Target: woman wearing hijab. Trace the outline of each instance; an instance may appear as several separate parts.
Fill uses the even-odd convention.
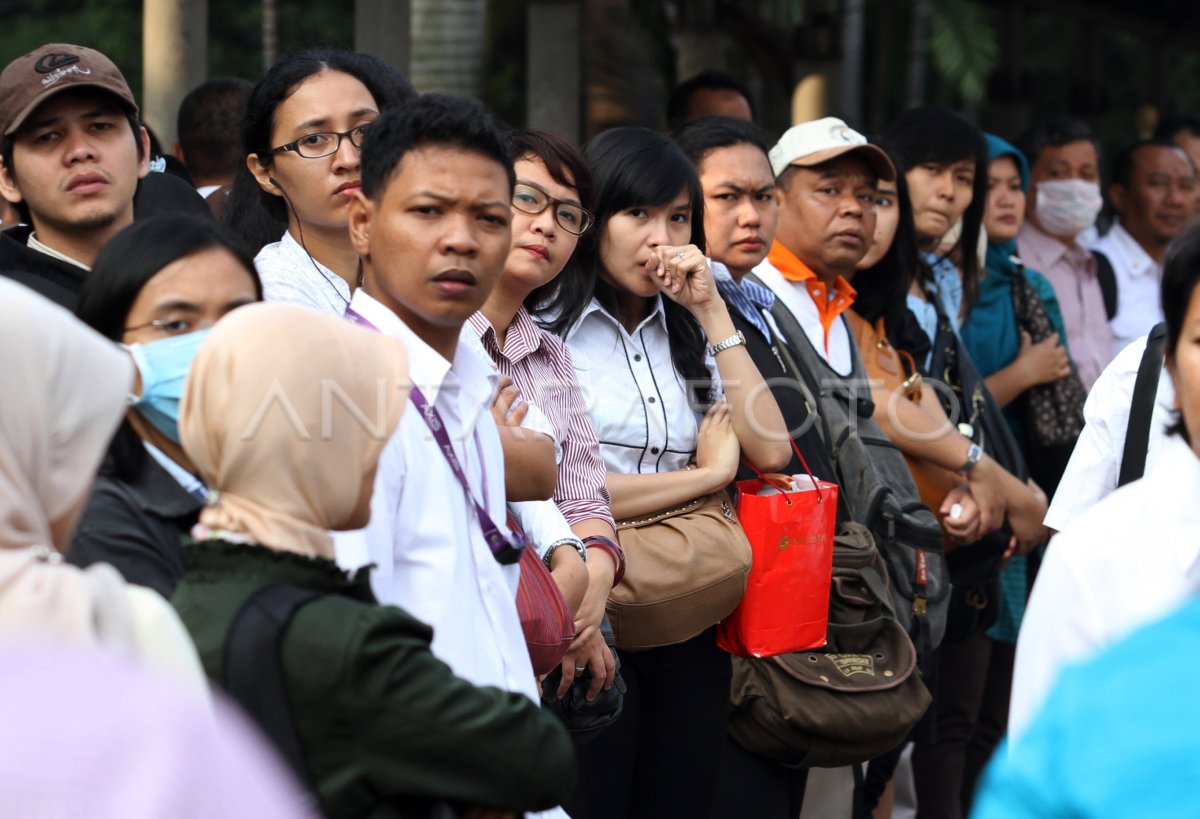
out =
[[[367,523],[378,455],[400,420],[408,388],[404,351],[398,341],[301,307],[266,304],[243,307],[214,327],[192,366],[181,408],[180,429],[184,449],[213,493],[194,532],[187,571],[172,600],[196,642],[208,676],[220,683],[236,670],[225,666],[232,626],[246,603],[270,586],[287,585],[319,593],[295,613],[277,648],[288,714],[301,752],[297,764],[328,817],[378,815],[442,798],[501,812],[546,809],[565,799],[574,781],[574,757],[568,736],[556,719],[522,694],[474,686],[458,678],[430,653],[431,630],[400,609],[376,603],[365,569],[350,577],[336,567],[330,530],[358,529]]]
[[[111,566],[99,565],[83,570],[64,564],[62,554],[84,509],[100,459],[123,414],[134,376],[130,357],[59,308],[20,285],[0,279],[0,393],[12,399],[0,403],[0,640],[59,642],[121,654],[202,689],[202,678],[193,648],[174,613],[160,597],[146,589],[126,584]]]

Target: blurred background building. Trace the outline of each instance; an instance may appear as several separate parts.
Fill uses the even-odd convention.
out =
[[[869,133],[912,104],[937,103],[960,109],[984,127],[1010,137],[1035,120],[1064,112],[1088,120],[1109,146],[1148,134],[1162,117],[1200,114],[1200,4],[1190,0],[757,0],[146,0],[0,0],[0,56],[6,61],[46,41],[67,40],[99,48],[116,59],[140,94],[146,119],[167,146],[173,140],[174,110],[187,90],[210,76],[233,75],[253,80],[275,56],[306,45],[333,45],[370,51],[407,70],[418,89],[480,96],[507,124],[554,128],[580,140],[610,125],[633,123],[663,128],[667,95],[673,84],[706,68],[724,70],[750,87],[761,123],[775,135],[794,121],[832,113]]]

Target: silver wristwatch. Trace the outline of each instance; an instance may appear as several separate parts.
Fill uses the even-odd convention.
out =
[[[746,344],[746,340],[744,335],[740,330],[733,335],[715,345],[709,345],[707,348],[708,355],[714,357],[721,351],[737,346]]]
[[[564,538],[550,544],[545,551],[542,558],[547,568],[550,569],[553,554],[560,546],[570,546],[578,552],[582,561],[586,562],[587,557],[587,549],[584,543],[580,540],[576,538]]]
[[[972,442],[968,450],[966,461],[962,467],[957,471],[964,476],[969,476],[972,471],[982,458],[984,453],[983,449],[976,443]]]

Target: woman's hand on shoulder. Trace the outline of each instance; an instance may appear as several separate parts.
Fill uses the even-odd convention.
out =
[[[648,271],[655,276],[664,294],[697,316],[712,306],[724,305],[716,287],[714,275],[703,251],[694,245],[679,246],[657,246],[647,264]]]

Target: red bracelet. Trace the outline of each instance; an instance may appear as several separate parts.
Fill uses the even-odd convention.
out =
[[[626,557],[619,543],[611,538],[599,535],[585,537],[583,542],[588,549],[599,549],[608,553],[616,565],[613,582],[614,586],[622,580],[626,570]]]

